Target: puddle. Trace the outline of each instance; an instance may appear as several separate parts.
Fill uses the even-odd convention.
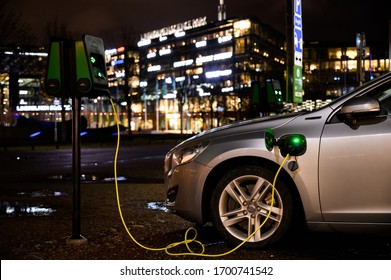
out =
[[[105,178],[104,177],[103,182],[114,182],[115,180],[115,178],[113,177],[109,177],[111,178]],[[117,179],[117,181],[127,181],[126,177],[122,176],[118,176]]]
[[[0,216],[14,217],[27,216],[48,216],[56,211],[55,209],[48,207],[43,206],[45,205],[39,204],[33,204],[17,202],[1,201],[0,204]],[[21,196],[34,198],[53,197],[57,197],[66,196],[70,194],[70,192],[66,192],[49,190],[37,190],[39,191],[25,192],[18,192],[17,195]]]
[[[48,179],[57,180],[70,180],[70,176],[60,174],[58,175],[52,175],[48,176]]]
[[[147,209],[153,210],[164,211],[162,212],[166,212],[169,210],[166,207],[166,206],[165,202],[150,202],[148,203],[147,204]]]
[[[94,175],[90,175],[82,174],[80,179],[82,183],[83,182],[88,183],[93,182],[97,182],[98,180],[98,176]]]
[[[69,195],[69,193],[65,192],[56,191],[44,190],[38,190],[40,191],[26,192],[22,192],[16,193],[19,195],[32,197],[36,198],[43,197],[57,197]]]
[[[112,177],[107,177],[102,179],[97,176],[98,175],[93,175],[81,174],[80,179],[81,182],[86,183],[100,183],[98,182],[107,183],[114,182],[116,178]],[[63,174],[58,174],[56,175],[52,175],[48,176],[48,179],[55,180],[63,180],[70,181],[73,179],[71,174],[61,175]],[[118,176],[116,181],[121,182],[129,180],[126,177],[122,176]]]
[[[0,216],[16,217],[21,216],[48,216],[57,210],[54,210],[54,209],[40,205],[39,206],[22,203],[14,202],[16,203],[11,203],[6,201],[2,201],[0,205]]]
[[[153,178],[147,177],[149,178],[141,177],[132,177],[118,176],[117,178],[117,182],[122,182],[143,183],[160,184],[164,183],[164,179],[162,178]],[[81,183],[110,183],[115,182],[115,178],[113,177],[104,177],[102,176],[100,177],[96,175],[92,174],[81,174],[80,179]],[[73,179],[72,174],[56,174],[46,177],[51,180],[70,181]]]

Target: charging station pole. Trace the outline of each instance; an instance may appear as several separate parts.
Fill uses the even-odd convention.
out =
[[[71,44],[70,51],[70,56],[68,61],[69,67],[69,87],[72,93],[72,124],[72,152],[73,156],[72,159],[73,181],[73,204],[72,227],[72,235],[67,240],[67,244],[79,244],[86,243],[87,239],[81,235],[81,217],[80,219],[81,201],[80,181],[81,175],[81,153],[80,136],[81,128],[80,130],[81,120],[81,97],[76,93],[77,89],[76,86],[75,69],[76,65],[75,60],[75,49],[74,44]]]
[[[79,244],[87,242],[87,239],[81,235],[81,222],[80,215],[81,203],[80,182],[81,172],[80,132],[80,109],[81,111],[80,97],[76,96],[72,98],[73,113],[72,126],[72,140],[73,162],[73,205],[72,228],[72,236],[67,239],[67,244]]]

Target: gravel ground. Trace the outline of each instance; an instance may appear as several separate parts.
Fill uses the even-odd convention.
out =
[[[54,259],[58,260],[77,259],[93,260],[98,259],[157,259],[168,258],[163,251],[146,251],[132,242],[121,221],[116,201],[115,187],[111,184],[87,184],[81,186],[81,233],[87,242],[78,242],[74,239],[69,245],[69,238],[72,234],[72,196],[68,190],[69,186],[56,186],[56,195],[49,189],[45,195],[44,204],[38,205],[42,208],[49,207],[57,210],[46,216],[26,213],[23,207],[36,205],[36,201],[42,202],[42,198],[35,194],[18,193],[16,198],[2,194],[1,200],[4,208],[4,201],[18,201],[22,209],[19,215],[5,216],[0,216],[1,226],[0,253],[1,259]],[[141,242],[147,246],[154,247],[165,246],[171,242],[175,242],[183,238],[183,230],[192,225],[177,216],[166,213],[161,209],[164,190],[161,184],[150,185],[147,189],[145,184],[120,184],[119,189],[122,213],[126,224],[132,234]],[[138,197],[132,196],[136,192]]]
[[[107,183],[103,184],[81,184],[81,233],[87,240],[83,243],[75,242],[69,243],[69,238],[72,234],[72,196],[69,190],[69,184],[57,184],[50,186],[42,193],[42,185],[34,187],[34,184],[30,184],[31,193],[20,192],[16,189],[1,193],[2,213],[5,207],[5,201],[18,201],[20,210],[19,214],[8,215],[0,214],[0,256],[2,260],[33,260],[37,259],[52,260],[137,260],[184,259],[212,259],[208,257],[188,256],[177,256],[167,255],[163,250],[153,251],[141,248],[132,241],[121,221],[118,209],[114,184]],[[167,213],[164,208],[164,186],[160,184],[142,184],[120,183],[119,188],[121,210],[126,226],[137,241],[148,247],[163,248],[172,243],[184,240],[185,234],[189,227],[196,227],[198,231],[197,239],[204,243],[206,254],[219,254],[231,249],[216,233],[212,227],[197,226],[177,216]],[[287,242],[266,250],[250,250],[240,249],[219,259],[283,260],[288,259],[304,260],[351,259],[391,259],[391,243],[389,237],[380,237],[356,235],[316,234],[313,233],[292,238]],[[34,215],[25,211],[23,207],[37,205],[43,208],[48,207],[57,210],[49,215]],[[171,253],[187,252],[186,247],[182,245],[170,250]],[[199,252],[199,245],[191,245],[194,251]]]

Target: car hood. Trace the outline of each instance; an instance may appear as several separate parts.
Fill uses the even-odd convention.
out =
[[[233,123],[216,128],[205,131],[184,141],[180,145],[195,141],[206,140],[211,140],[219,138],[223,138],[228,136],[232,136],[240,134],[243,134],[255,131],[260,132],[264,131],[268,128],[275,129],[284,125],[290,122],[304,113],[290,113],[292,114],[270,116],[243,121],[233,122]]]

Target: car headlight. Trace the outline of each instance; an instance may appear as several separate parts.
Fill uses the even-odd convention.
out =
[[[169,153],[166,158],[166,162],[165,167],[166,171],[174,169],[176,166],[189,162],[195,158],[197,156],[204,151],[209,144],[209,141],[201,141],[203,142],[198,142],[193,145],[186,146],[175,149]]]

